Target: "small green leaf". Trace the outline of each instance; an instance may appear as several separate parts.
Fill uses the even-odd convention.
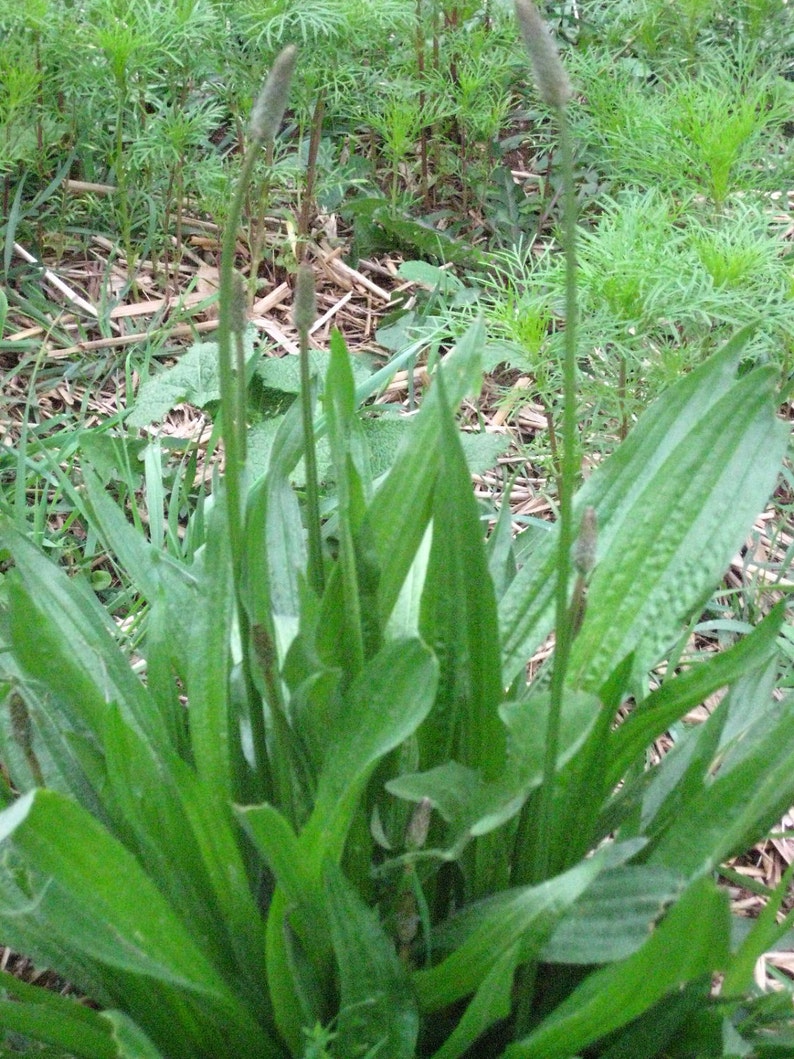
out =
[[[257,366],[255,376],[266,388],[296,395],[300,392],[300,376],[299,359],[296,354],[287,354],[283,356],[268,356],[263,358]],[[309,358],[312,375],[324,380],[330,364],[330,359],[327,351],[311,349]],[[351,358],[351,366],[356,386],[364,384],[370,374],[369,368],[366,362],[356,358]]]
[[[499,457],[503,455],[509,447],[511,442],[509,435],[491,434],[484,431],[476,432],[463,431],[457,433],[469,473],[481,475],[495,466]]]
[[[460,289],[463,285],[456,275],[448,270],[421,260],[403,261],[398,268],[398,274],[403,278],[422,285],[432,290],[437,290],[443,294],[450,294]]]

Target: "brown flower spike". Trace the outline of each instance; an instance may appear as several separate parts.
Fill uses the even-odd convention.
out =
[[[521,33],[530,58],[538,91],[543,101],[550,107],[557,110],[563,109],[571,97],[572,91],[569,80],[550,32],[532,0],[515,0],[515,10]]]

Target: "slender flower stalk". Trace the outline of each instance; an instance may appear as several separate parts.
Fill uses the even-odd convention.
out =
[[[545,878],[556,868],[550,861],[552,816],[562,708],[566,675],[574,633],[568,602],[574,536],[572,502],[579,469],[579,453],[577,435],[576,351],[577,347],[576,204],[572,139],[565,110],[573,92],[551,35],[531,0],[515,0],[515,9],[522,36],[530,58],[539,94],[552,111],[559,130],[560,166],[563,182],[563,213],[561,237],[565,256],[566,273],[565,322],[563,361],[563,405],[561,439],[561,471],[559,479],[559,525],[556,598],[555,647],[551,684],[551,697],[545,744],[544,769],[537,824],[539,839],[535,844],[536,858],[533,874],[537,882]]]
[[[520,31],[531,62],[536,86],[543,101],[556,112],[564,109],[572,94],[570,83],[556,46],[546,25],[532,0],[515,0],[515,9]]]
[[[279,54],[254,106],[249,130],[250,139],[230,209],[223,240],[220,279],[218,341],[220,397],[225,455],[225,483],[233,586],[238,602],[237,612],[244,655],[243,676],[247,686],[249,701],[256,702],[256,695],[252,674],[251,647],[247,612],[240,599],[244,548],[244,474],[246,455],[246,388],[244,342],[246,307],[243,280],[234,267],[238,233],[247,191],[262,147],[272,143],[286,108],[290,81],[296,60],[296,49],[290,45]],[[266,738],[261,710],[252,711],[252,736],[256,758],[263,775],[268,772]]]
[[[544,747],[543,781],[539,791],[536,817],[532,822],[534,837],[530,845],[529,880],[539,884],[555,874],[559,866],[554,862],[558,845],[554,833],[554,809],[557,763],[565,682],[574,634],[568,600],[572,569],[572,550],[574,538],[572,503],[579,467],[577,436],[576,349],[577,345],[576,232],[576,196],[573,171],[573,145],[565,111],[571,95],[571,86],[551,35],[531,0],[515,0],[516,17],[531,63],[539,94],[550,109],[558,126],[563,193],[563,211],[561,234],[566,270],[565,323],[562,371],[563,379],[561,445],[557,574],[555,605],[555,647],[551,680],[550,699]],[[518,985],[519,998],[514,1019],[517,1036],[527,1033],[531,1025],[538,964],[532,961],[521,969]]]
[[[316,307],[314,274],[310,264],[305,261],[298,266],[294,305],[294,321],[299,338],[301,401],[304,447],[304,459],[306,479],[307,523],[310,583],[318,596],[322,594],[324,586],[316,452],[314,426],[312,384],[309,357],[309,332],[316,318]]]
[[[293,45],[280,52],[254,105],[249,129],[250,141],[230,209],[223,240],[220,282],[218,339],[220,389],[225,451],[225,480],[227,492],[229,528],[235,584],[239,584],[243,550],[243,491],[242,480],[245,458],[245,381],[242,348],[244,313],[241,309],[239,282],[234,267],[237,238],[246,192],[262,147],[272,142],[283,117],[287,102],[290,82],[297,54]]]

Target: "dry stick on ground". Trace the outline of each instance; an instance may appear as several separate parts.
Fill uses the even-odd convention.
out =
[[[66,297],[68,301],[94,318],[98,318],[98,313],[95,307],[75,291],[51,270],[42,264],[20,244],[15,242],[14,247],[15,252],[27,262],[40,268],[44,279]]]

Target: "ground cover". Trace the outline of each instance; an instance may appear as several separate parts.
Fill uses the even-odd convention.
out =
[[[373,478],[393,464],[406,430],[403,413],[421,405],[428,373],[483,315],[486,389],[463,404],[464,450],[484,521],[507,509],[525,555],[532,555],[558,502],[565,281],[558,251],[561,194],[554,123],[528,83],[509,12],[422,7],[404,5],[291,7],[279,13],[242,4],[86,4],[75,21],[56,6],[5,11],[4,229],[4,506],[13,525],[90,584],[118,629],[134,668],[154,665],[145,648],[156,610],[125,556],[108,547],[107,519],[80,485],[92,468],[143,537],[176,561],[190,563],[206,544],[214,473],[229,455],[218,426],[222,389],[215,346],[200,343],[217,332],[221,245],[253,94],[279,48],[294,38],[302,48],[284,131],[258,162],[235,247],[249,323],[246,443],[254,477],[272,466],[275,437],[300,387],[293,306],[297,262],[307,252],[316,278],[318,316],[309,339],[322,373],[332,326],[340,327],[353,354],[353,380]],[[792,371],[791,174],[791,27],[786,4],[750,5],[727,18],[712,5],[624,5],[587,13],[552,10],[577,92],[569,110],[577,147],[582,313],[578,425],[589,469],[601,465],[653,400],[700,364],[742,325],[761,318],[743,353],[744,369],[769,363],[785,376]],[[734,559],[728,579],[682,629],[678,667],[739,642],[789,589],[791,479],[784,469],[772,503]],[[735,900],[757,905],[777,887],[790,857],[787,837],[779,833],[729,869]],[[20,674],[9,671],[6,780],[19,792],[40,783],[42,749],[19,737],[30,719],[12,704]],[[317,452],[326,526],[337,519],[341,476],[333,439]],[[791,684],[791,636],[781,630],[774,682],[781,695]],[[674,744],[713,702],[658,735],[657,749]],[[541,673],[550,648],[543,642],[532,655],[531,674]],[[778,405],[788,414],[790,394],[783,388]],[[326,531],[332,550],[345,544]]]

